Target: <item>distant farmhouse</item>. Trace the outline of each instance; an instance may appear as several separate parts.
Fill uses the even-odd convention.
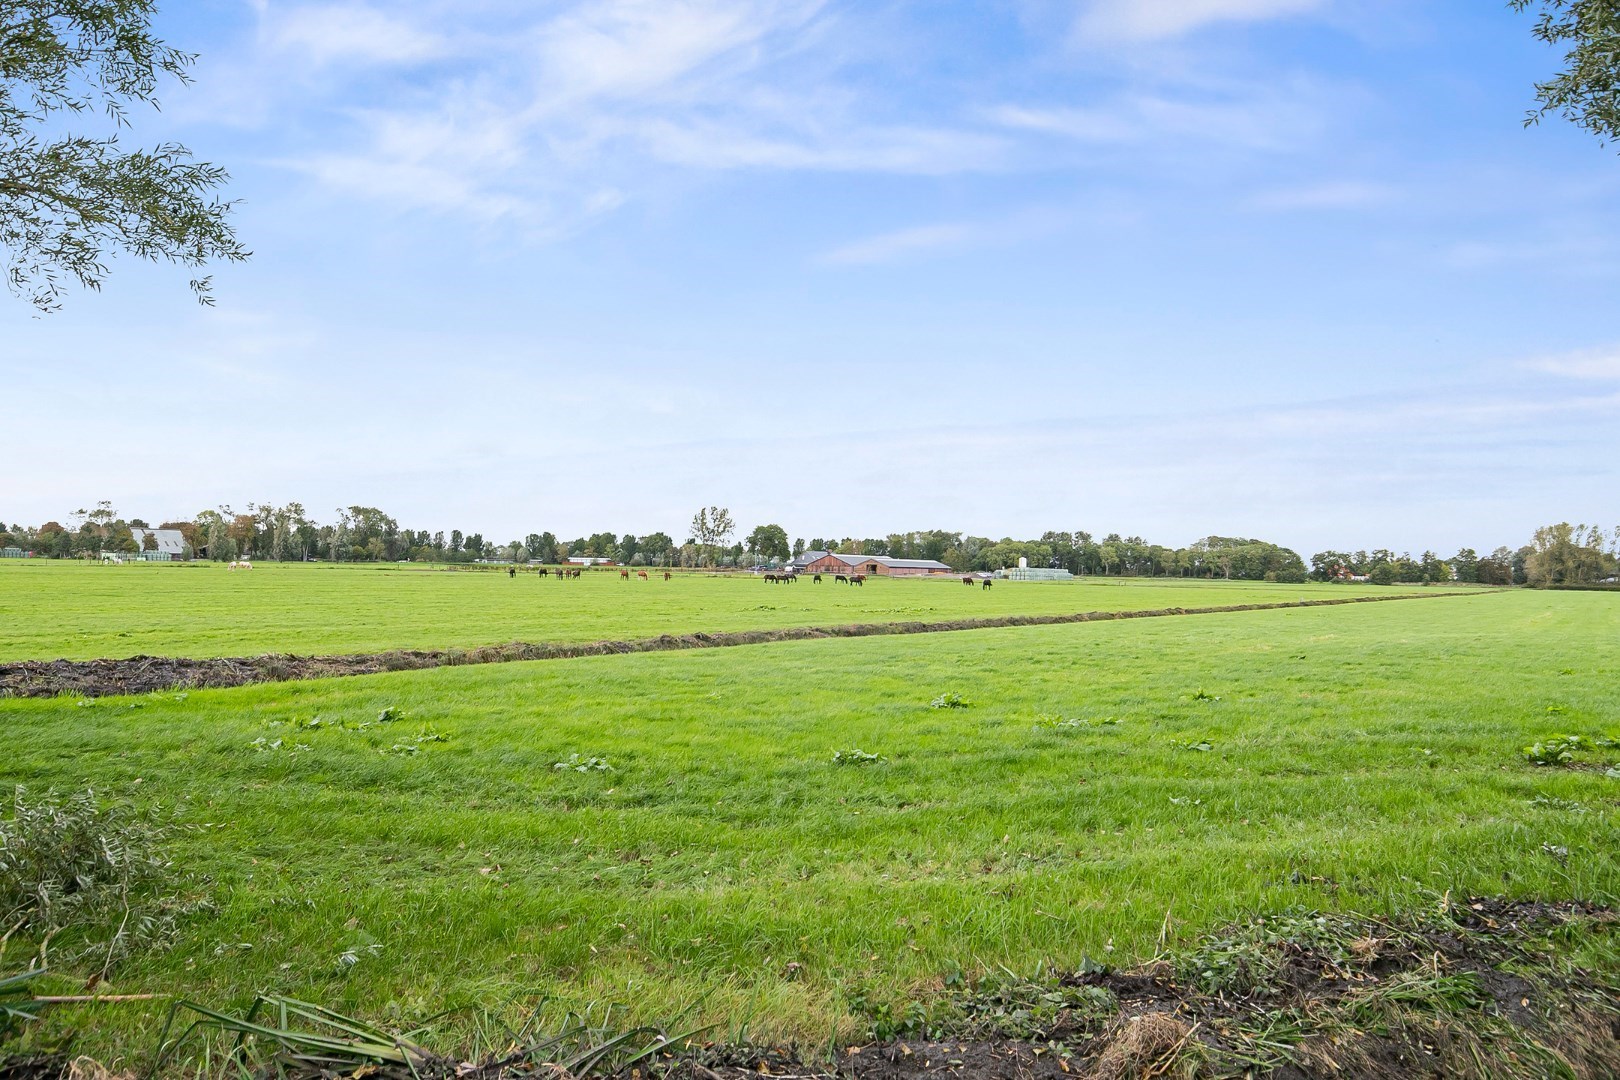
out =
[[[801,573],[864,574],[873,576],[918,577],[938,574],[945,575],[955,573],[947,564],[934,560],[899,559],[886,556],[852,555],[812,551],[793,559],[792,567]]]
[[[186,558],[186,544],[183,534],[178,529],[151,529],[131,527],[130,532],[137,549],[135,554],[126,556],[126,558],[150,561],[171,561]],[[154,538],[156,545],[155,549],[148,550],[145,538],[149,535]]]

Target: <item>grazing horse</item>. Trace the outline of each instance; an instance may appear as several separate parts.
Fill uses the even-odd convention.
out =
[[[770,573],[768,573],[763,575],[764,582],[770,584],[775,584],[778,580],[777,575]]]
[[[517,572],[515,567],[509,567],[508,573],[509,575],[509,579],[515,579]]]
[[[819,572],[813,575],[813,583],[822,583],[822,576]]]
[[[848,584],[850,579],[844,574],[836,574],[834,578],[835,583],[842,582]]]
[[[641,580],[646,581],[650,580],[648,573],[644,570],[637,570],[637,577]]]
[[[671,580],[672,575],[670,571],[666,570],[663,575],[664,580],[667,582]]]
[[[582,569],[576,568],[571,571],[570,576],[576,579],[580,578],[582,574]]]
[[[866,575],[862,574],[854,574],[849,579],[849,584],[854,585],[859,585],[864,587],[864,582],[866,579]]]
[[[971,576],[964,576],[961,580],[963,584],[970,587],[974,584],[973,580]]]
[[[620,569],[620,579],[626,581],[630,581],[630,572],[626,569]]]
[[[798,576],[796,572],[794,572],[781,575],[781,580],[785,583],[791,584],[796,583]]]
[[[549,569],[545,567],[540,567],[537,571],[538,576],[543,578],[549,576]]]
[[[982,583],[982,588],[986,590],[990,589],[992,586],[992,581],[987,578]]]

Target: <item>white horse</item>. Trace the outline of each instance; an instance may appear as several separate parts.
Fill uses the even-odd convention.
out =
[[[251,562],[243,559],[238,561],[232,561],[229,565],[229,569],[233,571],[238,569],[249,570],[253,569]]]

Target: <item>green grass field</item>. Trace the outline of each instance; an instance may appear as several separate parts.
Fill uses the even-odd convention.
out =
[[[1135,579],[1054,583],[999,582],[988,592],[952,581],[872,580],[859,589],[833,583],[773,586],[751,576],[676,575],[673,581],[621,582],[616,573],[590,573],[568,583],[527,573],[510,580],[504,572],[262,563],[251,572],[231,572],[217,563],[105,566],[71,562],[3,560],[0,564],[0,660],[121,658],[136,655],[213,657],[278,652],[314,654],[479,646],[511,642],[575,642],[689,633],[879,622],[1205,606],[1400,592],[1368,586],[1284,585]]]
[[[930,998],[950,973],[1136,958],[1222,922],[1291,906],[1384,913],[1435,905],[1446,893],[1615,901],[1620,884],[1620,780],[1604,775],[1617,751],[1584,756],[1595,769],[1534,768],[1520,754],[1525,743],[1559,732],[1620,735],[1620,606],[1608,594],[1516,592],[1411,602],[508,664],[129,698],[0,701],[0,782],[176,804],[198,825],[173,851],[176,864],[219,910],[190,918],[172,951],[140,954],[115,973],[119,991],[171,991],[220,1005],[272,990],[385,1020],[534,991],[561,1008],[622,1002],[628,1018],[666,1020],[688,1009],[720,1024],[717,1035],[793,1036],[815,1043],[860,1029],[851,1004]],[[880,583],[864,593],[741,582],[570,585],[470,575],[354,572],[334,594],[308,598],[321,572],[257,572],[251,582],[208,571],[5,569],[0,582],[10,612],[50,588],[72,614],[4,645],[14,655],[341,649],[464,640],[480,623],[467,607],[509,615],[487,638],[598,637],[688,626],[844,621],[1033,601],[1065,610],[1301,594],[1301,587],[1032,586],[980,593],[925,583]],[[161,1006],[104,1006],[81,1048],[105,1060],[136,1060],[153,1047]],[[1574,945],[1585,961],[1614,972],[1620,958],[1612,934]],[[402,598],[362,624],[341,616],[345,605]],[[194,630],[172,582],[207,600]],[[604,759],[611,772],[553,768],[574,756]],[[835,751],[879,754],[878,764],[834,765]],[[170,595],[143,620],[129,596]],[[121,631],[168,634],[116,648]],[[931,708],[943,693],[960,694],[967,708]]]

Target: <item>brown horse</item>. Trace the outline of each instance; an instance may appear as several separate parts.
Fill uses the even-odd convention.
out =
[[[849,579],[849,584],[864,586],[864,582],[866,579],[866,575],[862,574],[854,574]]]
[[[772,573],[763,574],[763,579],[765,583],[774,584],[778,582],[778,576]]]
[[[666,582],[670,581],[672,576],[670,571],[666,570],[663,574],[663,577]]]
[[[813,575],[813,583],[822,583],[822,576],[819,572]]]
[[[844,574],[836,574],[834,578],[835,584],[840,582],[848,584],[850,579]]]
[[[630,573],[628,569],[620,569],[620,579],[626,581],[630,581]]]
[[[637,570],[637,577],[643,581],[649,581],[650,579],[648,573],[644,570]]]
[[[964,576],[961,580],[963,584],[970,587],[974,584],[972,576]]]
[[[542,578],[549,576],[549,569],[545,567],[540,567],[537,571],[538,576]]]
[[[986,590],[990,589],[992,586],[992,581],[989,579],[985,579],[982,583],[982,588]]]

